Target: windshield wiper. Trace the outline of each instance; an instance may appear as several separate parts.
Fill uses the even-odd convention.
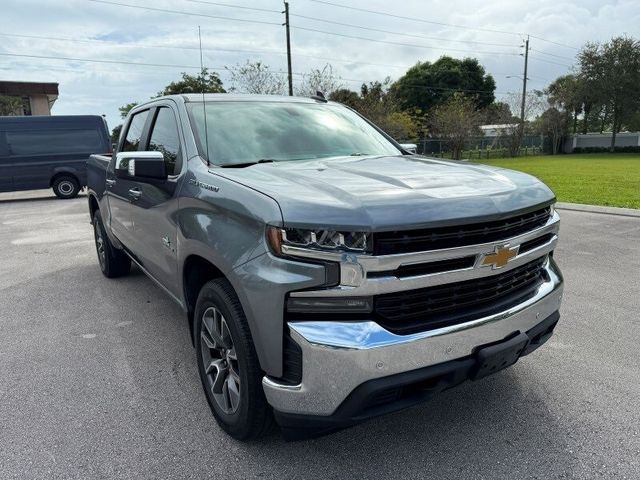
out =
[[[221,167],[226,168],[242,168],[258,164],[265,163],[273,163],[277,161],[278,160],[272,159],[259,159],[259,160],[252,162],[243,162],[226,164],[220,165]]]
[[[370,154],[359,152],[354,152],[356,153],[352,153],[348,156],[365,156]]]

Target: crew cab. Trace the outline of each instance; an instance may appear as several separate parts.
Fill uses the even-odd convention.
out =
[[[317,96],[310,98],[224,94],[164,96],[135,107],[127,117],[116,151],[111,157],[93,155],[88,162],[88,199],[100,269],[107,278],[126,275],[134,263],[181,306],[188,318],[204,392],[217,423],[234,438],[249,439],[265,434],[276,420],[286,439],[300,439],[333,431],[379,415],[413,405],[467,380],[479,380],[511,365],[546,342],[558,321],[564,281],[553,257],[560,225],[553,192],[534,177],[505,169],[423,157],[411,153],[355,111]]]

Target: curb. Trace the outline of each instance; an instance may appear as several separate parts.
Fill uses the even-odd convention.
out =
[[[561,210],[575,211],[580,212],[593,213],[613,215],[631,217],[640,218],[640,209],[612,207],[570,203],[557,202],[555,206],[556,209]]]

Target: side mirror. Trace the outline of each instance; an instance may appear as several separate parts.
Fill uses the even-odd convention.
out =
[[[416,154],[417,152],[417,146],[416,144],[408,143],[406,144],[400,144],[401,147],[406,151],[412,154]]]
[[[122,178],[135,178],[144,181],[145,179],[166,180],[168,176],[163,154],[158,151],[145,151],[139,152],[131,151],[129,152],[120,152],[116,154],[115,169],[116,176]]]

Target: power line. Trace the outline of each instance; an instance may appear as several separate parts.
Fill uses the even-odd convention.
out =
[[[166,45],[156,45],[133,43],[117,43],[104,40],[88,38],[79,38],[59,37],[32,35],[23,34],[3,33],[0,32],[0,36],[56,41],[60,41],[78,43],[101,44],[109,47],[138,48],[163,49],[196,50],[200,49],[197,47]],[[210,49],[204,49],[204,51],[216,51],[240,53],[252,53],[257,54],[270,53],[282,55],[282,52],[270,50],[255,50],[233,49],[220,48]]]
[[[403,83],[403,87],[405,86],[411,88],[422,88],[430,90],[447,91],[455,92],[472,93],[487,93],[502,94],[506,94],[509,92],[499,92],[488,90],[469,89],[459,88],[440,87],[426,84],[414,83]],[[339,78],[340,81],[355,83],[362,83],[366,84],[368,81],[360,79]]]
[[[310,1],[327,5],[363,12],[390,17],[417,22],[449,27],[471,30],[495,33],[513,35],[523,37],[525,33],[477,27],[426,20],[418,18],[403,16],[395,14],[373,10],[349,6],[331,2],[324,0],[310,0]],[[532,38],[552,44],[571,49],[578,50],[580,49],[574,46],[533,35],[528,35]]]
[[[104,0],[87,0],[91,2],[141,9],[143,10],[177,14],[210,18],[254,23],[281,26],[280,23],[255,20],[243,19],[203,14],[151,7],[146,7]],[[294,26],[290,28],[318,33],[320,33],[347,38],[362,40],[379,43],[388,44],[433,50],[437,50],[441,48],[381,40],[342,34],[304,27]],[[515,53],[484,51],[480,51],[464,50],[451,48],[441,49],[445,51],[452,51],[475,54],[500,55],[519,55]],[[354,7],[344,7],[347,8],[356,8]],[[319,0],[310,0],[313,1],[321,1]]]
[[[542,54],[561,59],[564,59],[572,61],[575,59],[572,57],[568,57],[554,54],[546,52],[539,50],[534,49],[530,49],[531,51]]]
[[[174,68],[197,69],[201,68],[197,66],[187,65],[164,64],[118,61],[112,60],[90,59],[56,56],[35,55],[6,53],[2,52],[0,56],[18,57],[42,59],[64,60],[69,61],[75,61],[95,63],[113,64],[132,65],[155,67]],[[213,70],[217,69],[211,68]]]
[[[349,6],[330,2],[323,0],[310,0],[310,1],[327,5],[358,11],[374,14],[407,20],[423,23],[472,30],[504,34],[521,36],[524,34],[515,32],[490,29],[479,27],[473,27],[462,25],[452,24],[441,22],[432,21],[416,18],[398,15],[390,13]]]
[[[497,55],[518,56],[518,53],[484,51],[474,51],[449,48],[435,47],[420,45],[410,44],[399,42],[388,41],[356,36],[343,34],[304,27],[296,26],[290,26],[294,29],[319,33],[348,38],[378,43],[387,44],[433,50],[453,51],[466,53],[477,54]],[[316,1],[318,0],[311,0]]]
[[[142,66],[160,68],[178,68],[200,70],[200,66],[190,65],[160,64],[150,63],[143,63],[82,58],[55,56],[20,54],[4,53],[0,53],[2,56],[71,61],[107,64]],[[508,92],[492,92],[489,90],[480,90],[442,87],[426,84],[415,83],[405,84],[408,88],[423,88],[432,90],[461,92],[468,93],[484,93],[505,94]],[[339,77],[338,80],[345,82],[363,84],[369,83],[372,80],[361,79],[345,78]],[[237,70],[237,68],[229,67],[211,67],[205,66],[209,70],[222,72],[230,70]],[[53,70],[60,70],[84,73],[90,73],[85,70],[64,69],[48,66],[44,67]],[[272,73],[287,76],[288,72],[280,70],[273,70]],[[309,74],[298,72],[292,72],[292,75],[299,77],[304,77]],[[115,70],[114,72],[127,73],[123,70]],[[112,70],[107,71],[112,73]]]
[[[530,35],[530,37],[552,44],[567,48],[576,50],[580,50],[580,48],[562,43],[550,40],[540,37],[534,35]]]
[[[541,58],[536,56],[537,57],[530,56],[529,58],[534,60],[547,63],[565,67],[568,68],[572,68],[572,65],[568,65],[566,64],[553,61]]]
[[[236,5],[223,3],[214,2],[201,0],[186,0],[186,1],[194,3],[204,4],[218,6],[248,10],[280,14],[281,12],[278,10],[267,9],[254,7]]]
[[[152,11],[164,13],[169,13],[190,16],[202,17],[225,20],[259,24],[281,26],[281,24],[276,22],[272,22],[239,18],[235,18],[198,13],[189,12],[151,7],[141,6],[103,0],[86,0],[90,2],[140,9],[148,11]]]
[[[53,41],[58,41],[76,43],[99,44],[110,47],[125,48],[137,48],[190,50],[197,51],[198,47],[166,45],[157,45],[133,43],[117,43],[105,40],[86,38],[57,37],[21,34],[7,33],[0,32],[0,36]],[[297,53],[296,56],[318,60],[324,60],[332,62],[360,65],[407,69],[412,65],[403,65],[379,63],[357,61],[353,59],[344,59]],[[206,52],[222,52],[285,56],[286,52],[271,50],[256,50],[234,49],[215,47],[217,48],[202,48]]]
[[[325,23],[371,31],[389,34],[396,35],[433,40],[460,43],[465,43],[481,45],[504,47],[514,47],[514,44],[497,43],[483,42],[479,41],[450,39],[439,37],[435,37],[417,34],[397,32],[375,28],[329,20],[298,14],[290,14],[290,16]],[[188,0],[192,2],[196,0]]]

